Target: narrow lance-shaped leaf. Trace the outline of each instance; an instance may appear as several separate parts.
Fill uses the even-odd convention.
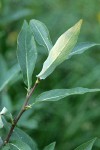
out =
[[[67,89],[58,89],[47,91],[43,93],[36,97],[35,102],[48,101],[56,101],[61,100],[61,99],[71,95],[82,94],[84,94],[90,92],[95,92],[100,91],[100,89],[90,89],[86,88],[78,87],[77,88]]]
[[[65,60],[66,60],[66,56],[67,58],[69,54],[74,47],[77,41],[81,26],[82,22],[82,20],[80,20],[80,21],[67,31],[59,37],[57,41],[51,50],[48,57],[44,63],[43,66],[42,70],[37,76],[38,78],[43,79],[44,79],[52,73],[56,67],[60,64]]]
[[[47,28],[44,23],[43,23],[37,20],[33,19],[32,19],[29,24],[30,24],[31,29],[36,41],[37,41],[37,43],[45,47],[48,51],[48,53],[51,49],[53,45],[52,44],[50,37],[49,32]]]
[[[27,22],[25,20],[24,23],[22,27],[20,34],[19,32],[18,41],[18,49],[17,51],[18,59],[21,69],[23,76],[24,82],[27,86],[29,90],[31,88],[32,80],[32,76],[36,61],[37,57],[36,45],[34,39],[33,34],[32,36],[31,30]]]
[[[57,143],[54,142],[50,144],[43,149],[44,150],[54,150],[55,148],[55,144]]]
[[[72,56],[77,54],[81,54],[90,48],[95,46],[100,45],[100,44],[98,44],[91,42],[83,42],[78,44],[77,44],[68,56],[67,60],[68,59],[72,57]]]
[[[96,138],[93,139],[81,145],[74,150],[92,150],[93,145],[96,140]]]

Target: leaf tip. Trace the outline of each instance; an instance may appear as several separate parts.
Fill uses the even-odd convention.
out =
[[[78,27],[79,25],[79,29],[80,28],[83,22],[83,19],[80,19],[77,24]]]

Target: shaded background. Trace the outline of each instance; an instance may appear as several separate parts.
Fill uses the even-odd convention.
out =
[[[1,0],[0,3],[0,62],[4,67],[3,71],[0,71],[0,74],[6,73],[7,70],[17,62],[16,53],[16,46],[17,36],[21,28],[24,19],[29,20],[33,18],[37,19],[45,23],[49,30],[51,38],[54,44],[58,37],[70,27],[76,23],[80,18],[83,18],[84,22],[82,27],[80,36],[78,42],[83,42],[90,41],[100,43],[100,0],[43,0]],[[46,145],[54,141],[57,141],[56,150],[71,150],[82,143],[94,137],[100,137],[100,93],[87,93],[89,94],[68,97],[61,101],[53,103],[50,102],[46,103],[42,103],[37,105],[28,112],[24,114],[18,125],[32,137],[36,142],[40,150]],[[81,55],[77,55],[66,61],[62,64],[53,72],[51,76],[44,81],[43,80],[35,93],[35,95],[44,91],[49,90],[56,88],[70,88],[78,86],[86,87],[91,88],[100,88],[100,47],[95,47]],[[24,87],[25,87],[22,81],[22,77],[18,75],[0,94],[0,109],[5,106],[15,115],[18,111],[25,98],[26,91]],[[47,53],[45,49],[38,46],[38,54],[39,52],[38,60],[33,77],[33,82],[35,81],[35,77],[40,71],[42,67],[42,64],[47,57]],[[95,145],[94,150],[100,150],[100,144],[99,139]]]

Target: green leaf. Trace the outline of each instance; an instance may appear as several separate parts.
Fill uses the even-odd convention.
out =
[[[90,48],[95,46],[100,45],[100,44],[98,44],[91,42],[84,42],[77,44],[69,55],[67,59],[71,58],[72,56],[77,54],[81,54]]]
[[[3,150],[13,150],[10,148],[10,144],[8,144],[4,146],[0,149]]]
[[[71,95],[80,94],[84,94],[90,92],[95,92],[100,91],[100,89],[90,89],[86,88],[78,87],[77,88],[67,89],[57,89],[48,91],[43,93],[36,97],[35,102],[46,101],[57,101],[63,98]]]
[[[32,150],[27,144],[21,141],[14,141],[16,142],[10,143],[11,150]]]
[[[27,144],[21,141],[14,141],[13,143],[9,143],[5,146],[3,146],[5,147],[1,149],[4,150],[32,150]]]
[[[92,150],[93,145],[96,140],[96,138],[93,139],[83,144],[75,149],[76,150]]]
[[[49,51],[50,51],[53,45],[52,44],[50,37],[49,32],[47,28],[44,23],[41,22],[37,20],[33,19],[32,19],[29,24],[30,24],[31,29],[36,41],[37,41],[38,44],[43,46]]]
[[[54,142],[50,144],[43,149],[44,150],[54,150],[56,142]]]
[[[8,83],[15,79],[19,72],[20,72],[20,68],[18,64],[16,65],[15,65],[10,69],[7,71],[5,75],[0,77],[0,91],[2,91]]]
[[[11,141],[12,143],[16,141],[15,140],[17,141],[21,141],[27,144],[28,146],[29,144],[29,147],[33,150],[38,150],[37,145],[35,142],[30,136],[20,129],[16,127],[15,128],[12,135],[10,139],[10,143]],[[6,121],[4,117],[3,118],[3,122],[5,131],[8,133],[11,127],[11,124]]]
[[[5,75],[5,74],[7,71],[7,65],[5,60],[1,54],[0,55],[0,78]]]
[[[2,146],[3,142],[2,138],[0,136],[0,146]]]
[[[74,47],[77,41],[81,26],[82,22],[82,20],[80,20],[80,21],[67,31],[59,37],[57,41],[51,50],[48,57],[44,63],[43,66],[42,70],[37,76],[38,78],[43,79],[44,79],[52,73],[59,64],[61,64],[65,59],[66,61],[66,56],[67,58],[69,54]]]
[[[31,149],[34,150],[38,150],[36,143],[32,140],[30,136],[20,129],[19,128],[15,128],[12,138],[12,142],[14,138],[14,140],[19,140],[19,139],[23,142],[30,146]]]
[[[1,25],[5,25],[12,22],[26,17],[30,15],[31,13],[32,15],[32,11],[30,9],[22,8],[24,9],[21,9],[17,10],[19,9],[15,10],[12,14],[12,11],[10,12],[7,11],[7,13],[2,15],[1,20],[0,18],[0,23]]]
[[[32,76],[36,61],[37,57],[36,45],[34,39],[33,35],[32,34],[31,30],[27,22],[25,20],[23,24],[23,25],[18,37],[18,49],[17,51],[18,59],[21,69],[23,76],[24,82],[27,86],[29,90],[31,88],[32,80]]]

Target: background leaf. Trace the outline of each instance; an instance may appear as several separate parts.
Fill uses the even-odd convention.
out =
[[[4,76],[1,76],[0,81],[0,91],[2,91],[8,83],[12,81],[12,79],[13,81],[15,77],[16,79],[16,77],[20,71],[20,68],[18,64],[15,65],[10,69],[6,72]]]
[[[50,144],[43,149],[44,150],[54,150],[55,146],[56,143],[54,142]]]
[[[91,42],[84,42],[77,44],[69,55],[67,59],[71,58],[72,56],[77,54],[81,54],[90,48],[96,46],[100,45],[100,44],[98,44]]]
[[[74,47],[77,41],[81,26],[82,22],[82,20],[80,20],[80,21],[67,31],[59,37],[57,41],[50,52],[48,57],[44,63],[43,66],[42,70],[37,76],[38,78],[43,79],[44,79],[51,74],[58,65],[63,62]]]
[[[45,47],[48,51],[48,53],[51,49],[53,45],[52,44],[50,37],[49,32],[47,28],[44,23],[41,22],[37,20],[33,19],[30,21],[30,26],[33,34],[38,44],[39,44]]]
[[[32,80],[32,76],[36,61],[37,57],[36,45],[35,44],[34,38],[32,34],[29,26],[27,22],[25,20],[24,23],[22,27],[20,34],[19,32],[18,41],[18,51],[17,49],[18,60],[22,71],[24,82],[27,86],[29,90],[31,88]]]
[[[48,91],[43,93],[36,97],[35,102],[46,101],[57,101],[61,99],[70,95],[80,94],[84,94],[89,92],[93,92],[100,91],[100,89],[91,89],[79,87],[71,89],[57,89]]]
[[[0,20],[0,24],[4,25],[8,23],[11,23],[13,21],[17,21],[15,20],[21,19],[31,14],[33,12],[31,10],[27,9],[23,9],[25,8],[21,9],[20,11],[20,9],[16,11],[16,10],[12,13],[11,11],[8,13],[4,15],[3,14]]]
[[[83,144],[75,149],[76,150],[92,150],[93,145],[96,140],[96,138],[93,139]]]

